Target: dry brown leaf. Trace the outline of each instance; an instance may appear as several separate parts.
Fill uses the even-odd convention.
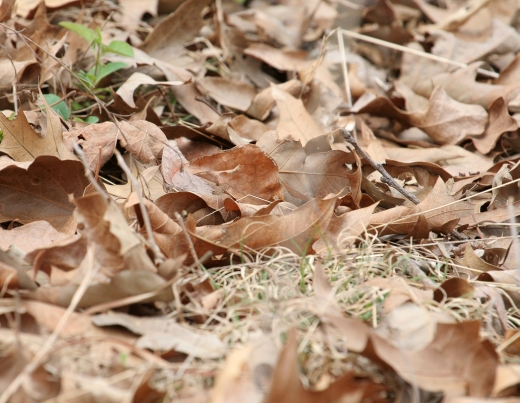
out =
[[[101,167],[112,157],[117,143],[118,135],[118,127],[112,122],[105,122],[98,124],[90,125],[83,128],[65,133],[64,141],[68,148],[72,151],[72,140],[76,141],[83,151],[91,169],[95,171],[99,163]]]
[[[189,166],[190,171],[225,188],[227,193],[236,199],[246,203],[255,204],[264,204],[270,201],[283,199],[283,192],[278,175],[278,169],[273,160],[258,147],[253,145],[246,145],[241,147],[236,147],[230,150],[204,157],[194,161]]]
[[[434,187],[426,197],[417,206],[403,206],[397,207],[372,215],[370,223],[373,228],[378,231],[379,235],[386,234],[407,234],[413,230],[418,221],[418,215],[423,214],[427,221],[429,229],[433,231],[448,233],[455,228],[460,218],[464,217],[473,213],[474,209],[473,205],[466,201],[452,204],[455,200],[449,194],[443,181],[439,178]]]
[[[163,317],[137,317],[120,312],[112,312],[112,313],[96,315],[92,318],[92,322],[97,326],[112,326],[116,325],[125,327],[135,334],[142,335],[135,341],[136,347],[149,349],[153,351],[160,352],[176,351],[190,355],[199,358],[220,358],[224,354],[226,345],[216,336],[210,333],[191,330],[188,327],[179,325],[175,319],[167,319]]]
[[[273,87],[271,93],[280,111],[280,120],[277,126],[277,131],[282,139],[290,138],[294,140],[300,140],[303,146],[313,138],[324,134],[322,129],[309,114],[305,108],[302,101],[293,97],[293,96],[277,87]]]
[[[25,169],[15,166],[8,166],[0,171],[0,222],[16,220],[22,223],[28,223],[34,221],[45,220],[58,230],[67,226],[68,221],[72,219],[72,213],[75,207],[69,200],[70,193],[76,197],[80,197],[89,183],[84,174],[84,169],[80,161],[62,161],[55,157],[49,156],[39,156]]]
[[[248,83],[234,80],[230,80],[220,77],[215,77],[207,76],[196,80],[196,83],[201,92],[208,95],[218,103],[240,111],[246,111],[250,106],[252,101],[256,94],[256,91],[254,87]]]
[[[463,323],[449,324],[438,323],[436,334],[432,342],[425,348],[415,352],[391,345],[387,340],[372,333],[371,341],[376,355],[394,369],[405,380],[415,384],[422,389],[434,392],[442,392],[447,396],[457,396],[464,395],[476,397],[487,397],[491,392],[499,360],[494,348],[490,341],[480,339],[479,332],[480,324],[477,320]]]
[[[306,253],[313,241],[317,239],[325,232],[332,216],[336,198],[326,198],[324,199],[312,199],[286,216],[269,215],[258,217],[245,217],[231,223],[215,227],[199,227],[196,234],[197,238],[226,249],[237,249],[258,250],[272,246],[284,246],[300,254]]]
[[[119,136],[121,144],[125,148],[136,157],[144,163],[149,163],[158,157],[167,142],[166,136],[164,134],[157,126],[152,123],[142,120],[140,120],[131,122],[123,121],[119,123]]]
[[[36,157],[46,155],[58,157],[63,160],[78,160],[65,146],[63,142],[61,123],[59,118],[53,111],[47,114],[47,133],[38,134],[33,129],[29,123],[24,112],[20,111],[16,119],[11,121],[0,112],[0,128],[3,132],[3,139],[0,145],[0,151],[5,153],[16,161],[33,161]]]
[[[326,152],[307,155],[299,141],[285,140],[279,140],[275,132],[268,132],[257,143],[257,147],[261,148],[267,155],[275,161],[278,167],[280,180],[285,189],[285,199],[299,205],[313,197],[323,197],[329,194],[351,193],[354,200],[357,204],[361,197],[360,187],[361,183],[361,175],[360,164],[355,154],[334,150]],[[357,168],[354,172],[344,165],[356,163]]]

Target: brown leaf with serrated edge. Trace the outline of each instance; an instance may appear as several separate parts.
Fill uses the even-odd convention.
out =
[[[142,120],[141,120],[131,122],[123,121],[119,123],[119,138],[122,146],[144,163],[148,163],[157,158],[167,142],[166,136],[164,134],[155,124]]]
[[[501,135],[506,132],[515,131],[519,127],[517,122],[513,117],[509,115],[507,104],[504,98],[500,97],[495,100],[490,106],[488,111],[489,113],[489,125],[483,135],[478,137],[472,137],[471,139],[474,144],[476,149],[483,154],[489,153],[495,146]]]
[[[52,111],[47,114],[47,133],[37,134],[32,128],[27,119],[24,112],[20,110],[15,120],[10,120],[0,112],[0,128],[3,132],[3,139],[0,145],[0,151],[8,155],[16,161],[33,161],[36,157],[45,155],[57,157],[62,160],[71,160],[78,161],[77,157],[69,151],[63,143],[63,139],[60,118],[49,108],[47,109]]]
[[[265,153],[275,161],[278,167],[280,180],[285,189],[285,199],[298,205],[314,197],[323,197],[329,194],[350,193],[357,204],[361,197],[361,173],[360,164],[355,154],[337,150],[307,155],[304,149],[299,141],[279,140],[275,132],[269,132],[264,134],[257,144]],[[345,164],[356,164],[357,168],[353,173]]]
[[[332,216],[336,198],[332,197],[321,199],[312,199],[286,216],[276,216],[272,215],[245,217],[228,224],[217,226],[198,227],[195,235],[199,240],[227,249],[234,249],[245,248],[249,250],[257,250],[272,246],[284,246],[303,256],[310,249],[310,245],[325,232]]]
[[[288,340],[281,352],[276,366],[273,372],[271,386],[263,403],[276,403],[280,402],[289,403],[321,403],[345,401],[352,402],[361,402],[365,398],[375,398],[384,388],[367,379],[357,379],[353,373],[345,373],[334,382],[325,390],[317,391],[309,390],[304,388],[298,375],[298,359],[296,331],[293,329],[288,332]]]
[[[255,145],[245,145],[195,160],[189,165],[189,170],[199,176],[226,188],[226,192],[238,200],[252,204],[264,204],[270,201],[283,199],[283,190],[278,177],[278,169],[274,161]]]
[[[481,339],[479,334],[480,324],[479,320],[452,324],[438,323],[436,335],[431,343],[426,347],[418,351],[408,351],[400,347],[395,347],[385,339],[373,333],[370,338],[374,354],[395,370],[406,381],[414,384],[421,389],[433,392],[442,392],[447,396],[454,396],[463,395],[475,397],[482,397],[489,396],[493,387],[496,369],[499,363],[499,359],[494,347],[490,341]]]
[[[8,166],[0,170],[0,222],[15,220],[24,223],[41,220],[46,220],[58,230],[63,229],[72,217],[74,206],[69,200],[69,195],[73,194],[76,198],[80,196],[89,183],[84,174],[84,169],[80,161],[62,161],[52,156],[39,156],[25,169],[14,165]]]
[[[277,128],[279,136],[283,139],[287,139],[300,140],[303,146],[313,138],[324,134],[322,129],[308,113],[301,99],[296,99],[293,96],[277,87],[273,87],[271,93],[280,111],[280,119]]]
[[[439,178],[430,193],[416,206],[401,206],[377,213],[371,216],[370,224],[373,229],[378,231],[378,235],[389,234],[407,234],[414,229],[418,221],[418,215],[423,214],[427,221],[430,230],[444,233],[449,232],[454,229],[460,218],[473,214],[474,206],[470,203],[466,201],[459,202],[452,204],[455,200],[448,192],[444,182]]]

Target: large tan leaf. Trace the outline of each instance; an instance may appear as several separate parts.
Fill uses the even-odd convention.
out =
[[[89,183],[84,174],[84,169],[80,161],[62,161],[55,157],[49,156],[40,156],[35,159],[26,169],[12,165],[0,170],[0,222],[16,220],[22,223],[43,220],[47,221],[58,230],[62,229],[72,217],[74,206],[69,200],[69,195],[80,197]]]
[[[45,155],[54,156],[64,160],[78,160],[66,147],[63,142],[62,128],[59,117],[52,110],[47,115],[47,132],[40,135],[33,130],[27,119],[24,112],[20,111],[16,119],[10,120],[2,113],[0,113],[0,128],[3,132],[3,139],[0,145],[0,152],[4,152],[16,161],[33,161],[36,157]]]
[[[280,180],[285,189],[285,199],[298,205],[312,198],[319,197],[324,197],[329,194],[350,193],[355,201],[359,202],[361,195],[361,172],[356,155],[337,150],[307,155],[300,142],[292,140],[279,140],[275,132],[268,132],[256,143],[265,153],[275,161],[278,167]],[[356,163],[358,167],[354,172],[344,165]]]
[[[280,111],[280,119],[277,128],[280,137],[284,139],[288,138],[296,140],[300,140],[303,146],[310,140],[325,133],[321,128],[308,113],[302,101],[293,97],[293,96],[277,87],[273,87],[271,93],[274,100],[275,100]]]

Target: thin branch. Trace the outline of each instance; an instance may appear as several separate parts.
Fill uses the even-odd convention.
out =
[[[345,129],[342,129],[342,133],[346,141],[353,146],[357,154],[363,158],[376,170],[382,175],[381,180],[384,183],[390,186],[399,192],[405,197],[417,206],[421,201],[413,194],[409,192],[396,182],[394,178],[386,171],[382,164],[377,163],[362,149],[349,131]],[[455,239],[462,240],[470,239],[465,234],[461,233],[456,230],[452,230],[451,234]]]
[[[181,216],[178,212],[175,212],[174,215],[178,223],[182,229],[185,236],[187,240],[191,255],[192,255],[193,259],[202,270],[205,271],[205,269],[198,256],[195,249],[193,242]]]
[[[420,203],[420,200],[413,194],[409,192],[396,182],[395,180],[386,170],[381,164],[375,162],[359,145],[352,135],[348,130],[342,129],[342,133],[346,141],[353,146],[357,154],[364,158],[370,165],[382,175],[381,182],[385,183],[395,189],[399,192],[405,197],[416,205]]]
[[[154,260],[156,264],[163,262],[165,258],[157,244],[153,235],[153,231],[147,209],[144,203],[141,187],[139,183],[132,173],[130,169],[122,157],[119,151],[117,149],[113,151],[116,156],[119,165],[123,170],[127,176],[129,181],[131,181],[139,199],[139,203],[142,216],[150,245],[151,248],[154,254]]]

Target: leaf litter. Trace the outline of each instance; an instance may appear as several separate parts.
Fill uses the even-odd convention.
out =
[[[222,1],[86,2],[81,9],[71,0],[23,1],[3,1],[0,7],[2,113],[0,127],[0,402],[78,401],[219,402],[502,402],[518,400],[520,301],[519,193],[520,117],[518,5],[516,1],[445,0],[441,1]]]

